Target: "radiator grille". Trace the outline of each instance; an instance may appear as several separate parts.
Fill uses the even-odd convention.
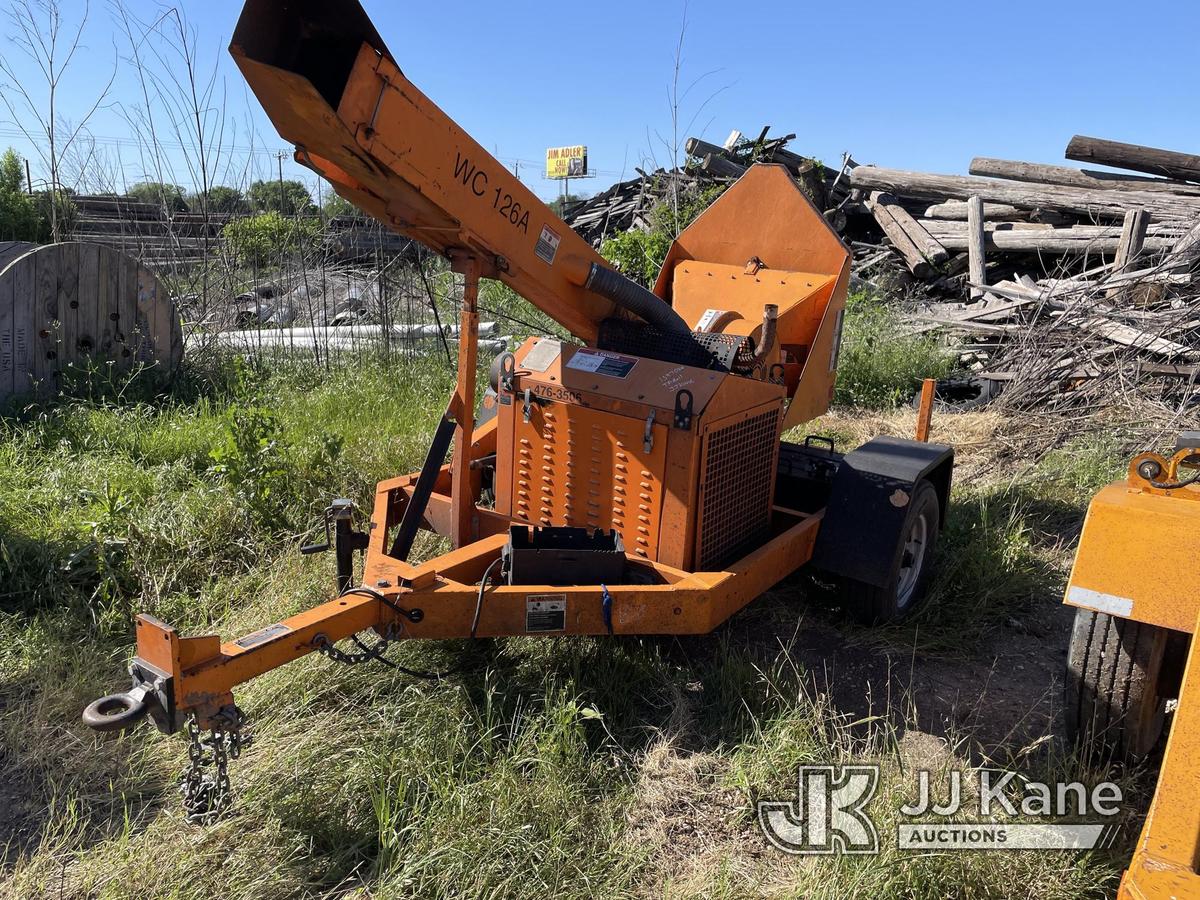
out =
[[[701,500],[699,569],[712,570],[729,562],[750,545],[762,539],[769,527],[773,485],[773,467],[777,450],[779,410],[773,409],[711,433],[707,438]]]

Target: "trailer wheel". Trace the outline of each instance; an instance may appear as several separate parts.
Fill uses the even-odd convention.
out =
[[[1076,744],[1132,761],[1145,756],[1152,750],[1162,733],[1165,716],[1165,700],[1160,689],[1160,681],[1170,633],[1168,629],[1081,608],[1076,612],[1069,651],[1066,712],[1068,733]]]
[[[940,527],[941,513],[937,491],[929,481],[921,480],[914,487],[887,583],[882,587],[847,578],[839,578],[838,591],[842,605],[850,614],[866,624],[885,624],[900,620],[910,613],[924,596],[933,568],[933,556]]]

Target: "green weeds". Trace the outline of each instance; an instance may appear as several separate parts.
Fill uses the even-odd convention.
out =
[[[944,378],[955,368],[955,357],[934,336],[906,334],[900,330],[900,320],[894,308],[883,300],[863,294],[850,295],[847,302],[842,344],[839,358],[835,402],[840,405],[868,408],[890,408],[908,402],[924,378]]]

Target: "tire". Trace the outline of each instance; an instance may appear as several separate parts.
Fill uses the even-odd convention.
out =
[[[838,595],[844,609],[857,620],[869,625],[887,624],[901,620],[913,611],[924,596],[933,570],[933,558],[941,520],[940,504],[937,492],[930,482],[922,480],[914,486],[886,585],[882,587],[847,578],[838,579]]]
[[[1068,734],[1079,747],[1098,750],[1103,756],[1135,761],[1149,755],[1162,734],[1165,717],[1165,699],[1159,686],[1170,633],[1169,629],[1078,608],[1074,622],[1068,660],[1066,713]]]

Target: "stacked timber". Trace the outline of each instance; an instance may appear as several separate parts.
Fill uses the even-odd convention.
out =
[[[200,261],[219,244],[219,232],[229,217],[216,215],[205,217],[169,212],[160,205],[112,195],[74,195],[72,199],[76,214],[72,235],[73,240],[102,245],[131,256],[152,267],[167,267],[173,264],[192,264]]]
[[[839,167],[824,166],[787,148],[794,135],[770,138],[765,128],[754,140],[735,132],[720,146],[695,138],[686,141],[688,163],[680,169],[639,174],[568,210],[563,218],[595,246],[621,231],[653,228],[652,212],[674,188],[697,193],[733,181],[755,162],[783,163],[854,252],[851,288],[908,300],[913,330],[942,333],[959,342],[963,365],[982,381],[984,394],[1021,408],[1076,408],[1122,396],[1141,408],[1158,403],[1176,410],[1200,400],[1200,213],[1200,156],[1083,136],[1072,138],[1065,155],[1086,168],[979,157],[971,162],[968,175],[936,174],[856,164],[847,153]]]
[[[636,168],[637,178],[616,183],[608,189],[592,197],[570,205],[563,210],[562,219],[594,247],[599,249],[607,239],[628,231],[649,231],[653,227],[652,212],[675,191],[683,198],[697,196],[709,185],[722,182],[732,182],[732,178],[718,178],[705,173],[693,173],[681,168],[669,170],[662,168],[649,172]]]
[[[979,157],[972,161],[968,176],[940,175],[860,165],[850,173],[852,211],[864,233],[856,245],[856,274],[870,255],[902,264],[911,283],[923,290],[912,325],[920,331],[947,331],[964,341],[963,362],[989,384],[983,392],[1015,407],[1076,409],[1126,398],[1131,407],[1157,404],[1177,412],[1200,398],[1200,156],[1076,135],[1065,152],[1068,159],[1131,170],[1116,172]]]
[[[1144,257],[1165,254],[1200,215],[1200,157],[1076,135],[1067,149],[1068,158],[1153,173],[1159,177],[981,157],[973,159],[967,176],[926,173],[859,165],[848,174],[854,193],[846,209],[870,220],[853,222],[850,231],[862,244],[888,250],[929,293],[979,297],[979,288],[966,288],[967,281],[1003,280],[1016,274],[1057,275],[1065,270],[1075,274],[1113,261],[1129,240],[1133,254]],[[971,203],[979,204],[977,222],[971,215]],[[1129,233],[1128,222],[1138,226]]]
[[[831,171],[816,160],[786,149],[794,134],[769,138],[767,126],[751,141],[735,130],[721,147],[692,136],[684,145],[687,156],[685,165],[670,170],[661,168],[648,172],[636,168],[637,178],[620,182],[592,197],[572,205],[563,211],[563,220],[598,250],[607,238],[632,230],[648,231],[654,227],[652,211],[676,192],[686,201],[709,190],[730,184],[755,162],[769,162],[786,166],[806,194],[820,210],[825,211],[839,231],[846,226],[846,216],[839,207],[848,201],[850,190],[846,173],[854,164],[847,155],[840,170]]]

